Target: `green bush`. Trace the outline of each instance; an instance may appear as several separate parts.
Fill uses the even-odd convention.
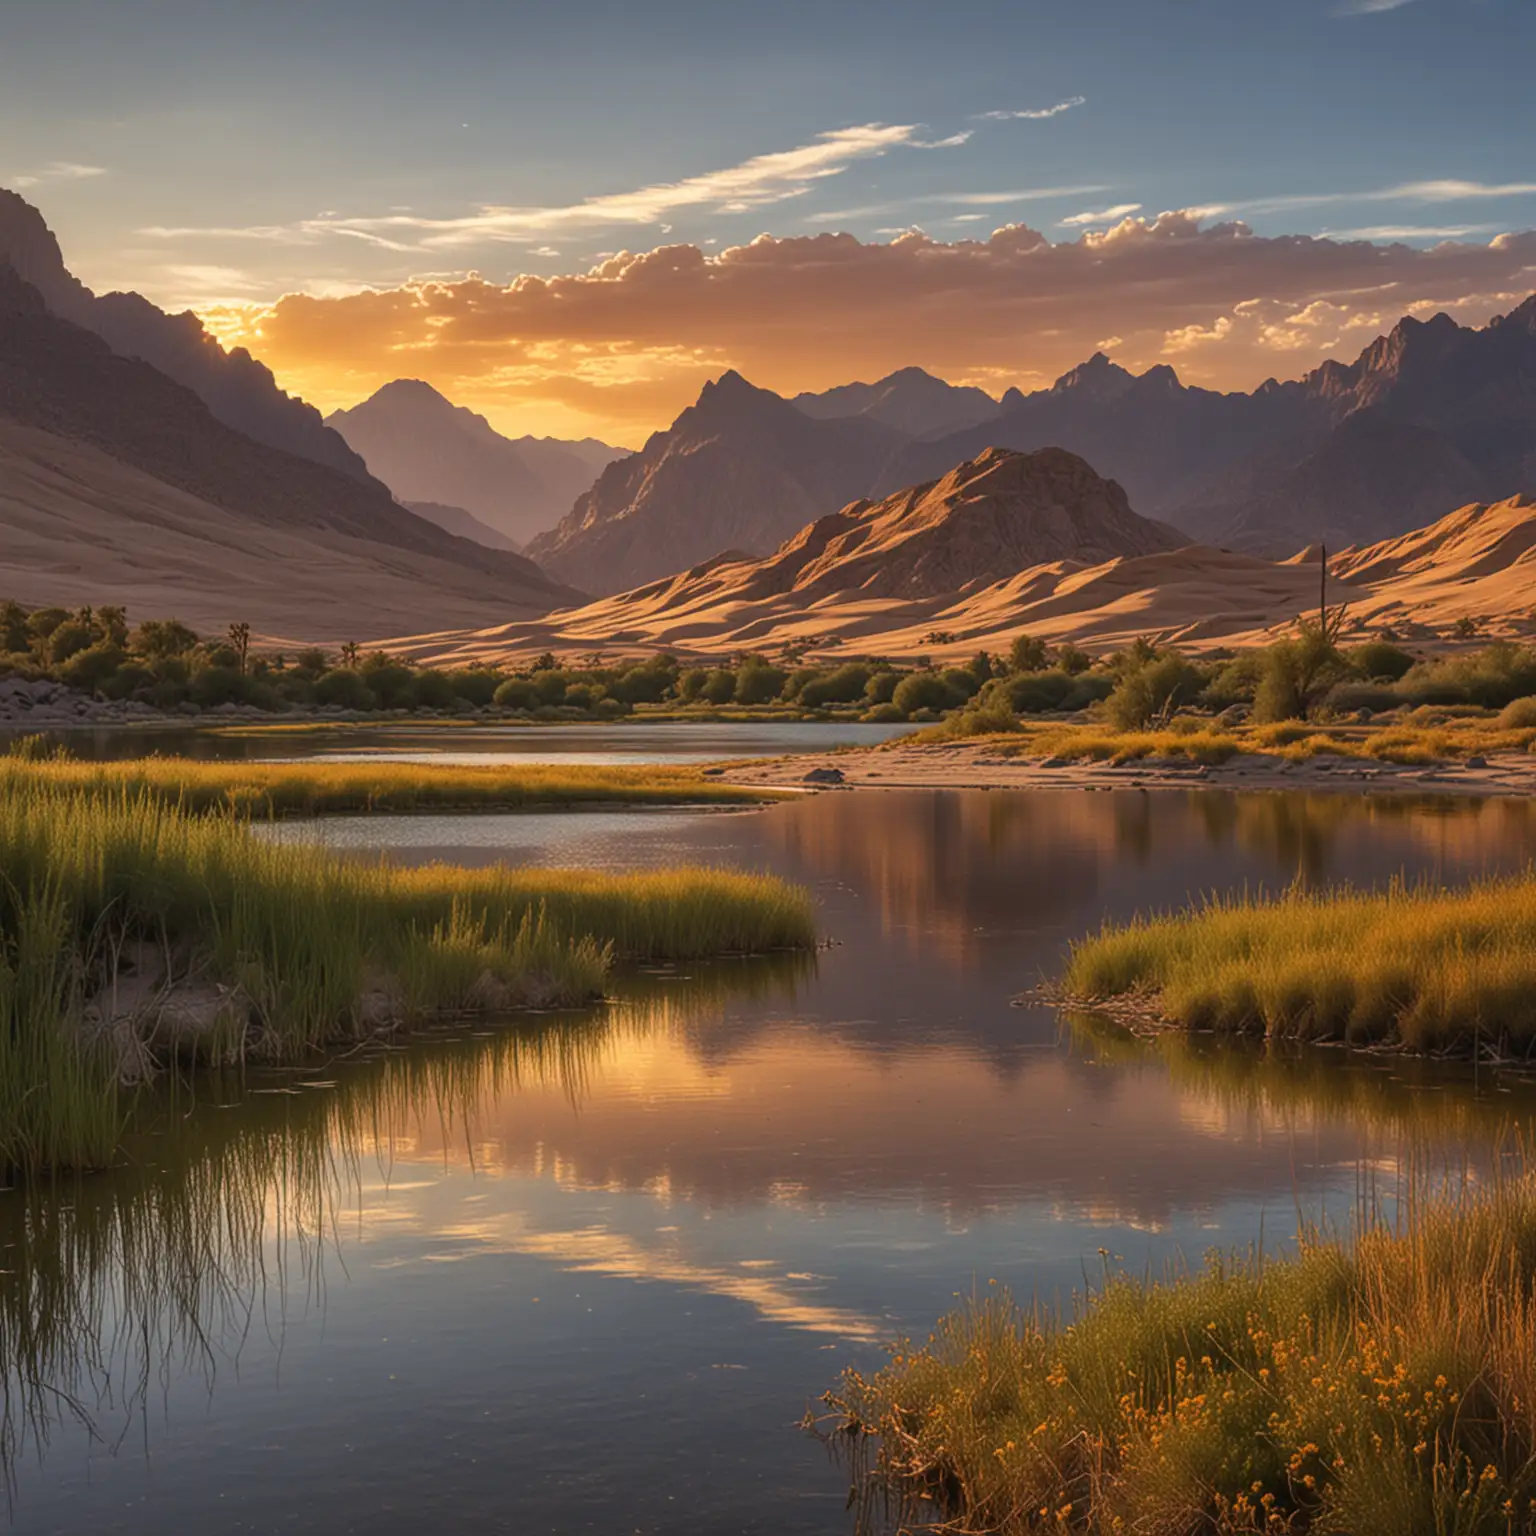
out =
[[[747,706],[767,704],[779,698],[787,675],[783,670],[754,657],[744,661],[737,673],[735,703]]]
[[[1051,663],[1046,643],[1038,637],[1029,635],[1018,635],[1012,643],[1009,655],[1009,670],[1018,673],[1035,673],[1045,670]]]
[[[188,692],[191,701],[203,709],[244,702],[247,689],[247,679],[236,669],[225,667],[206,667],[193,674]]]
[[[1000,691],[1014,714],[1035,714],[1062,709],[1075,686],[1073,678],[1063,671],[1051,670],[1017,674],[990,684],[984,693],[995,696],[995,691]]]
[[[443,710],[452,708],[458,696],[449,677],[441,671],[425,669],[416,675],[414,687],[414,703],[418,708]]]
[[[1200,672],[1176,652],[1167,652],[1151,660],[1134,660],[1125,668],[1120,679],[1104,702],[1106,715],[1112,725],[1119,730],[1141,729],[1179,705],[1191,702],[1202,692],[1205,680]]]
[[[701,693],[702,700],[713,705],[721,705],[729,703],[734,697],[737,684],[736,674],[728,668],[717,668],[709,673]]]
[[[901,680],[901,674],[888,668],[875,672],[866,683],[864,698],[870,705],[883,705],[891,702],[896,688]]]
[[[501,683],[496,689],[493,695],[493,703],[500,708],[525,710],[533,708],[539,702],[537,693],[532,682],[525,678],[511,678]]]
[[[319,678],[315,685],[315,701],[322,706],[372,711],[376,706],[375,697],[360,672],[351,668],[335,668]]]
[[[1536,728],[1536,696],[1526,696],[1512,701],[1504,707],[1498,718],[1498,724],[1501,729],[1510,730]]]
[[[1362,677],[1375,681],[1398,682],[1414,666],[1414,658],[1397,646],[1382,640],[1374,640],[1357,646],[1345,653],[1345,659]]]
[[[86,649],[77,651],[57,670],[58,679],[68,686],[88,692],[104,689],[125,661],[123,650],[110,641],[103,641]]]
[[[850,664],[803,683],[797,699],[805,708],[821,708],[828,704],[851,703],[862,699],[871,676],[870,669],[862,664]]]
[[[866,711],[861,718],[863,722],[882,724],[903,722],[906,718],[905,713],[892,702],[886,701],[875,705]]]
[[[543,668],[535,671],[532,677],[532,685],[537,698],[537,702],[546,705],[557,705],[563,702],[568,682],[566,675],[562,670],[551,668]]]
[[[942,712],[962,702],[938,673],[929,671],[910,674],[902,679],[894,691],[891,701],[905,718],[924,710]]]
[[[473,707],[481,708],[491,704],[502,681],[500,674],[491,670],[479,668],[451,670],[446,675],[453,694],[456,698]]]

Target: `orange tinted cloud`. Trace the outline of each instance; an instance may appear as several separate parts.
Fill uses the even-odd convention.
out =
[[[1036,388],[1085,358],[1106,338],[1127,367],[1170,361],[1190,383],[1249,389],[1270,375],[1294,376],[1331,355],[1348,356],[1403,313],[1444,309],[1478,323],[1536,288],[1536,233],[1505,234],[1483,243],[1445,242],[1432,248],[1301,236],[1261,237],[1239,222],[1204,226],[1188,212],[1134,219],[1059,244],[1023,224],[999,229],[988,239],[944,242],[917,231],[869,245],[847,234],[771,237],[711,255],[691,244],[616,255],[585,273],[546,278],[524,275],[504,287],[478,279],[413,281],[395,289],[322,297],[291,295],[268,307],[224,309],[206,317],[219,335],[264,357],[285,384],[326,408],[351,403],[393,377],[421,376],[511,431],[593,432],[626,442],[667,423],[709,377],[732,365],[756,382],[786,393],[868,378],[914,362],[952,380]]]

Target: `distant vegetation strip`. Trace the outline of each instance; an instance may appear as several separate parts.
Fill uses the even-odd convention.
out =
[[[1419,1051],[1531,1056],[1536,1049],[1536,876],[1535,872],[1457,891],[1397,884],[1384,891],[1295,891],[1274,900],[1248,896],[1213,900],[1178,915],[1141,919],[1074,944],[1060,986],[1082,1004],[1125,999],[1168,1024],[1191,1030],[1262,1034],[1272,1039],[1400,1046]]]
[[[406,868],[339,857],[315,846],[265,843],[232,815],[195,816],[145,790],[73,791],[11,769],[0,786],[0,1148],[0,1168],[105,1164],[117,1143],[124,1085],[177,1060],[195,1063],[287,1058],[438,1014],[578,1005],[601,996],[613,961],[685,960],[727,953],[811,948],[816,938],[810,897],[771,876],[695,868],[622,875],[526,868]]]
[[[886,1367],[870,1377],[851,1370],[829,1397],[874,1522],[893,1496],[905,1501],[912,1528],[1018,1536],[1024,1533],[1208,1532],[1215,1536],[1279,1536],[1283,1532],[1419,1533],[1502,1536],[1536,1530],[1536,1183],[1524,1177],[1474,1195],[1414,1194],[1398,1227],[1371,1226],[1355,1245],[1314,1231],[1291,1260],[1212,1261],[1203,1273],[1156,1285],[1110,1272],[1070,1319],[1018,1306],[1004,1293],[989,1294],[943,1319],[925,1344],[899,1344]]]
[[[96,763],[53,757],[34,762],[19,754],[0,758],[0,795],[33,785],[59,790],[143,794],[196,813],[226,809],[258,817],[460,810],[535,809],[598,803],[663,806],[746,804],[776,798],[773,794],[707,777],[697,768],[657,765],[561,765],[459,766],[389,762],[331,763],[214,762],[172,758],[148,758]]]

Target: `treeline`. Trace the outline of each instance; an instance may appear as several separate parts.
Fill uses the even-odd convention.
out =
[[[1341,648],[1334,620],[1301,622],[1294,635],[1265,647],[1191,655],[1144,640],[1097,659],[1069,642],[1052,648],[1036,637],[1019,636],[1004,655],[981,650],[966,665],[888,664],[874,659],[815,665],[791,657],[739,656],[728,665],[694,666],[668,654],[610,662],[595,653],[576,661],[547,654],[518,667],[425,668],[352,644],[279,653],[253,652],[249,625],[236,624],[222,637],[205,638],[174,618],[131,625],[122,607],[35,608],[0,600],[0,674],[47,679],[112,700],[132,700],[168,711],[242,705],[273,712],[319,707],[361,711],[500,711],[538,720],[615,719],[642,707],[702,713],[749,710],[790,715],[830,713],[872,722],[931,722],[949,716],[955,730],[1007,729],[1022,716],[1093,712],[1118,729],[1139,729],[1180,711],[1243,714],[1256,722],[1337,717],[1430,704],[1500,708],[1536,693],[1536,648],[1503,642],[1445,657],[1418,658],[1386,638]]]

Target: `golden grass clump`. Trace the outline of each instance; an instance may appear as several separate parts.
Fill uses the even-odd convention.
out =
[[[18,787],[41,786],[63,791],[116,792],[150,796],[193,812],[233,810],[258,817],[303,816],[338,813],[544,808],[594,803],[657,805],[748,804],[777,798],[773,792],[704,777],[699,768],[660,765],[528,765],[458,766],[388,762],[335,763],[212,762],[172,758],[152,758],[96,763],[56,757],[38,761],[15,755],[0,758],[0,796]]]
[[[1204,1271],[1157,1285],[1113,1274],[1065,1320],[992,1293],[943,1319],[925,1345],[899,1344],[888,1366],[870,1377],[850,1370],[828,1400],[856,1445],[878,1436],[863,1496],[905,1495],[945,1530],[958,1532],[1187,1533],[1375,1532],[1502,1536],[1536,1530],[1536,1183],[1526,1177],[1481,1193],[1413,1197],[1400,1227],[1371,1226],[1354,1245],[1313,1231],[1287,1261],[1212,1261]]]
[[[577,1005],[602,996],[611,961],[686,960],[724,953],[809,948],[815,943],[809,895],[771,876],[689,868],[623,875],[513,868],[398,867],[343,858],[315,845],[265,843],[232,814],[191,816],[147,790],[61,791],[49,777],[12,777],[0,785],[0,1144],[0,1166],[98,1165],[116,1141],[117,1080],[142,1074],[172,1055],[199,1061],[289,1057],[434,1013]]]
[[[1403,1046],[1416,1051],[1468,1054],[1489,1050],[1526,1057],[1536,1048],[1536,872],[1453,891],[1397,883],[1382,891],[1292,892],[1282,897],[1214,899],[1183,914],[1135,920],[1074,944],[1062,981],[1065,994],[1084,1002],[1145,998],[1166,1021],[1188,1029],[1261,1034],[1277,1039]]]

